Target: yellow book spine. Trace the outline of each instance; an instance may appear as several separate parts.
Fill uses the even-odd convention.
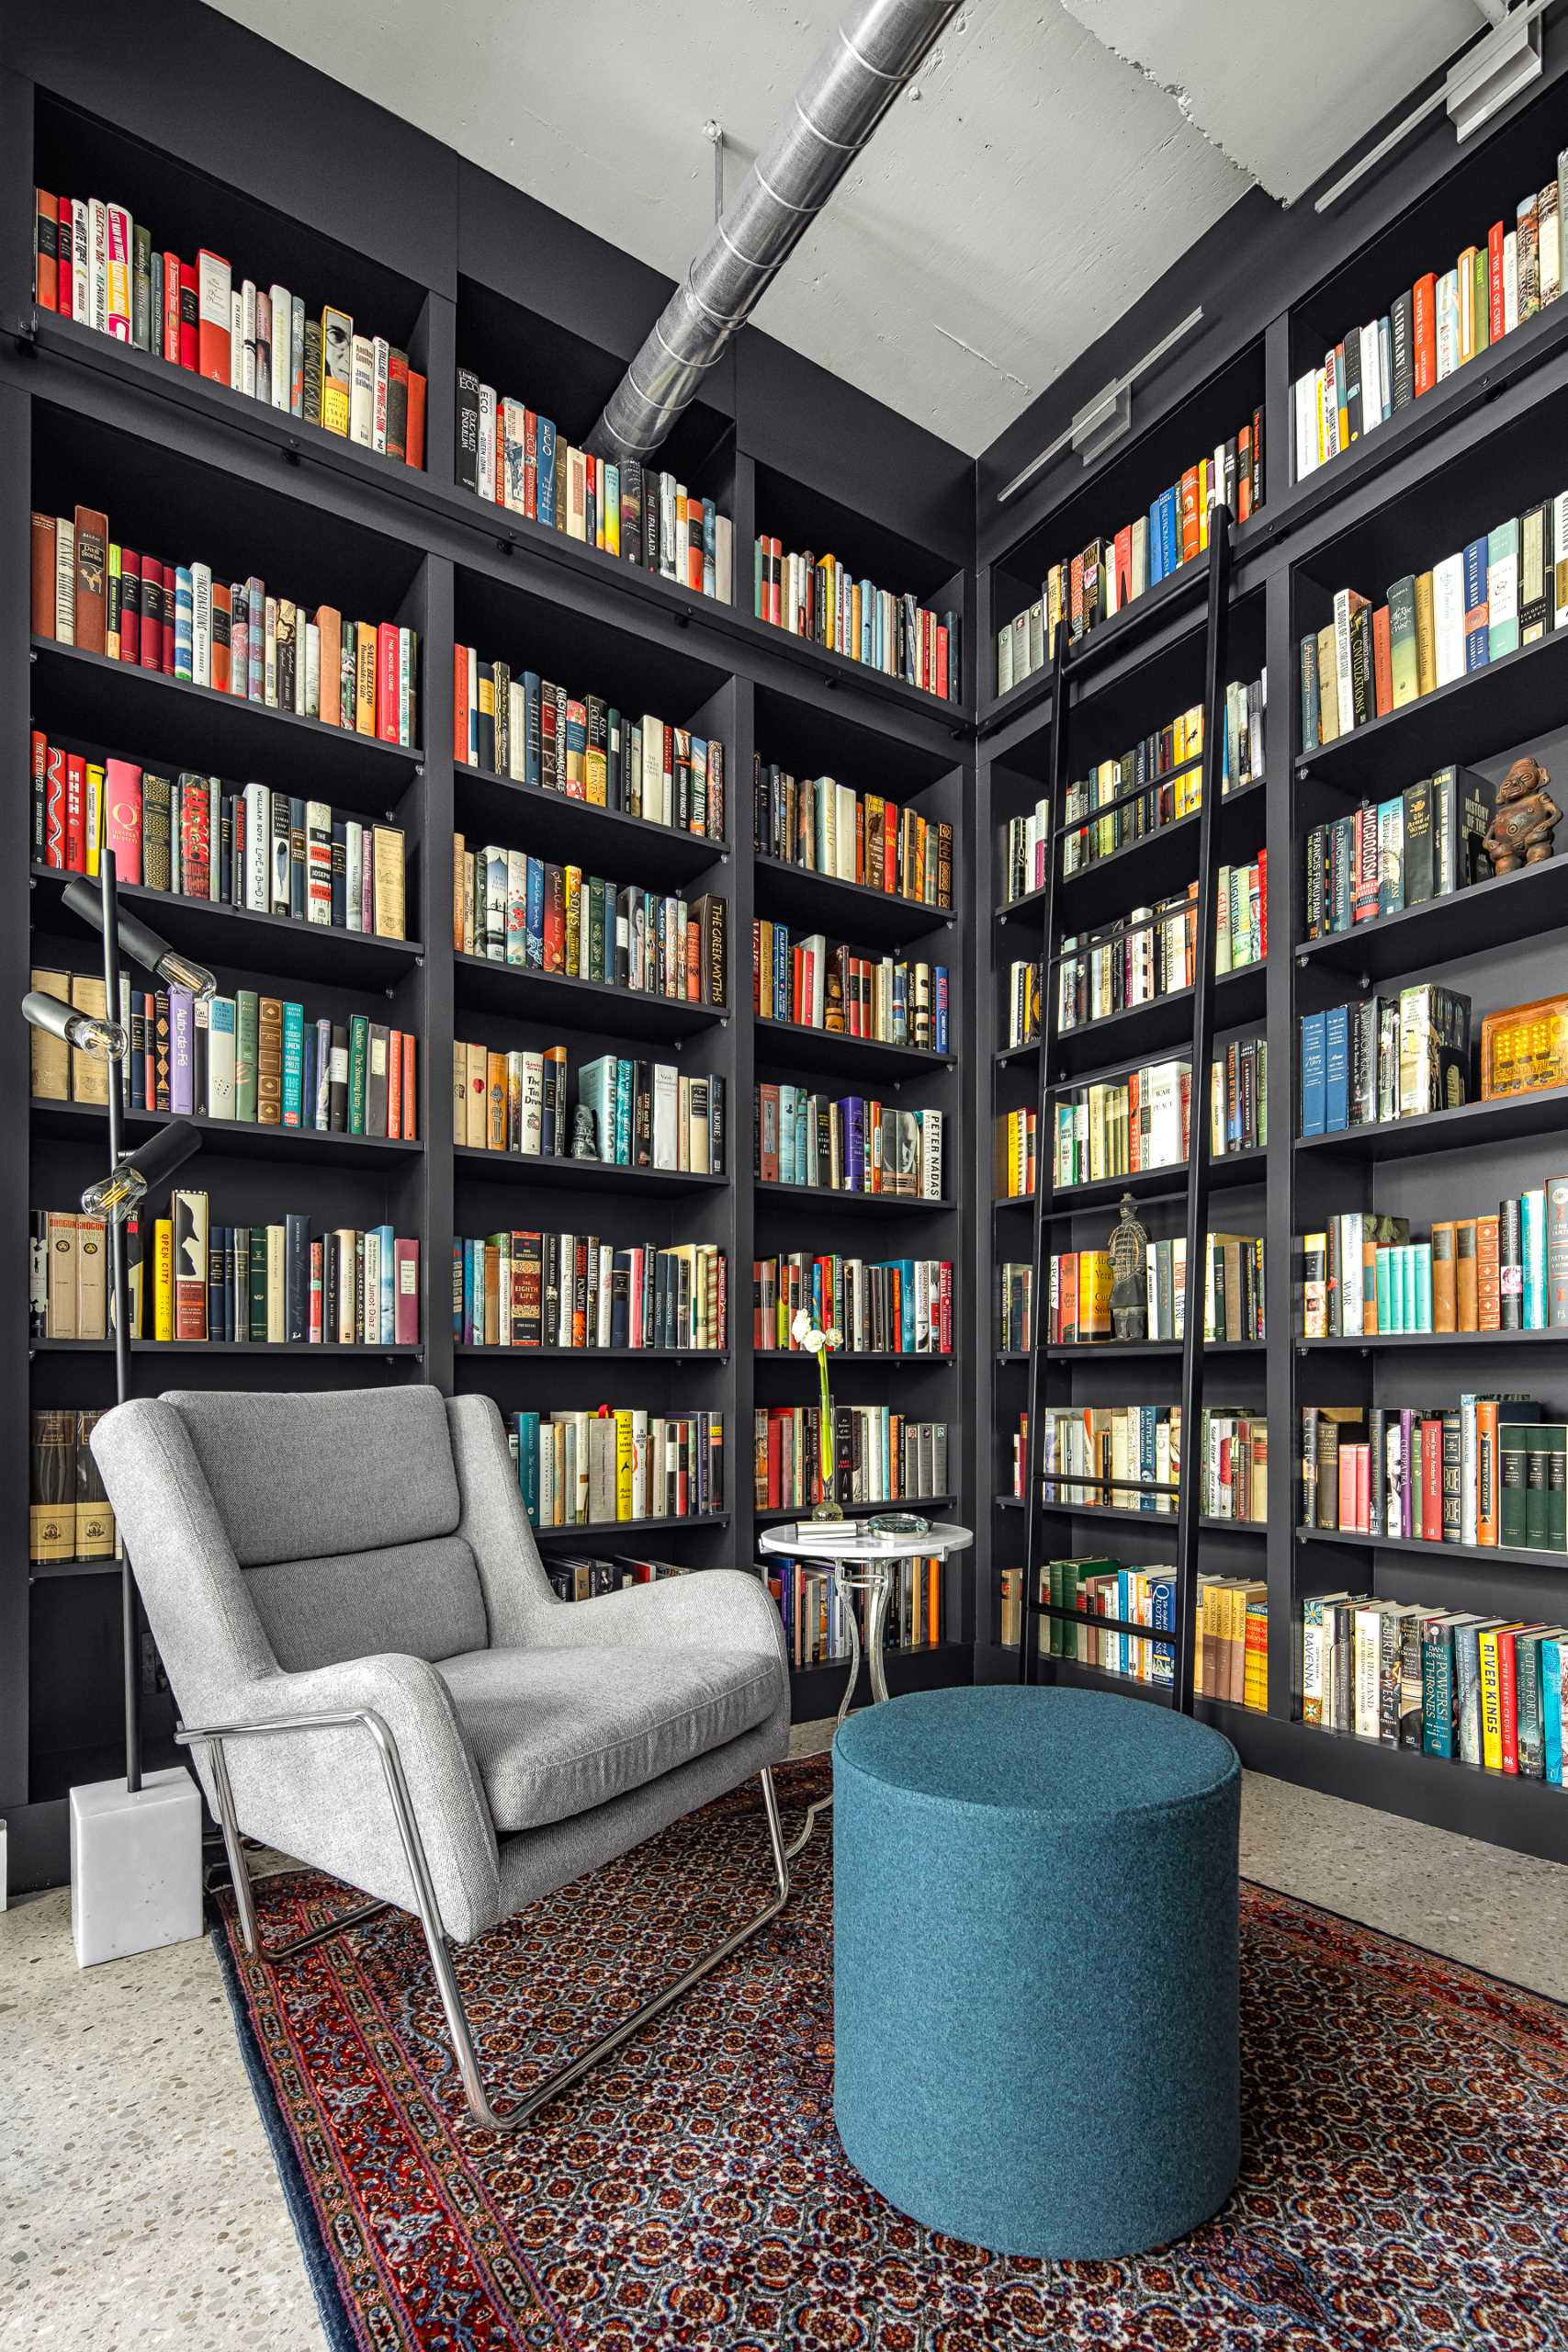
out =
[[[174,1272],[173,1225],[170,1219],[158,1219],[154,1225],[153,1281],[154,1315],[153,1338],[158,1342],[171,1342],[174,1335]]]
[[[1485,1769],[1502,1770],[1501,1689],[1496,1631],[1482,1631],[1479,1636],[1479,1657],[1483,1763]]]
[[[376,729],[376,689],[377,632],[373,624],[355,624],[355,732],[374,736]]]
[[[630,1409],[615,1411],[615,1476],[616,1517],[618,1521],[629,1521],[635,1516],[635,1448],[633,1435],[633,1417]]]

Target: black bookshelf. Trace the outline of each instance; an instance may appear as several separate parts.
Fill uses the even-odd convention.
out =
[[[1269,1601],[1268,1714],[1199,1703],[1254,1767],[1390,1811],[1541,1854],[1562,1854],[1561,1791],[1305,1725],[1300,1719],[1299,1619],[1303,1597],[1344,1589],[1455,1608],[1497,1605],[1533,1621],[1568,1622],[1568,1559],[1298,1527],[1297,1414],[1304,1403],[1416,1404],[1472,1389],[1517,1387],[1568,1410],[1568,1332],[1393,1334],[1305,1341],[1292,1321],[1292,1239],[1340,1209],[1408,1214],[1418,1235],[1436,1218],[1472,1214],[1568,1166],[1568,1089],[1307,1139],[1297,1136],[1298,1017],[1366,992],[1430,979],[1465,990],[1483,1013],[1557,991],[1568,927],[1568,825],[1551,861],[1330,938],[1304,936],[1304,840],[1310,828],[1453,763],[1495,776],[1526,750],[1561,777],[1568,752],[1568,634],[1560,631],[1322,747],[1302,746],[1298,645],[1343,584],[1381,599],[1389,582],[1551,493],[1539,453],[1568,406],[1568,302],[1560,301],[1327,465],[1294,481],[1291,383],[1357,320],[1376,316],[1424,270],[1442,267],[1525,191],[1536,152],[1556,155],[1568,33],[1548,28],[1542,80],[1461,149],[1438,119],[1321,214],[1307,201],[1283,216],[1248,199],[982,456],[977,468],[978,828],[998,878],[1005,824],[1043,793],[1060,687],[1047,669],[997,695],[994,632],[1040,593],[1045,565],[1113,520],[1140,512],[1243,382],[1262,385],[1267,471],[1265,504],[1235,537],[1231,621],[1269,673],[1265,777],[1222,804],[1220,856],[1269,853],[1269,958],[1262,971],[1215,986],[1220,1021],[1231,990],[1269,1046],[1269,1144],[1249,1162],[1213,1162],[1213,1222],[1265,1236],[1267,1346],[1231,1353],[1210,1383],[1267,1409],[1271,1465],[1268,1525],[1203,1522],[1199,1556],[1224,1574],[1263,1574]],[[1087,639],[1072,707],[1085,758],[1111,755],[1151,719],[1196,699],[1201,603],[1190,566]],[[1022,1562],[1023,1506],[1010,1496],[1010,1442],[1031,1362],[994,1348],[997,1268],[1029,1257],[1024,1201],[990,1206],[987,1298],[976,1311],[980,1424],[995,1430],[994,1505],[978,1530],[976,1678],[1013,1679],[1019,1657],[999,1642],[999,1571]],[[1067,930],[1089,929],[1175,892],[1191,879],[1196,819],[1134,840],[1066,884]],[[993,912],[990,949],[975,965],[995,1111],[1031,1100],[1039,1052],[996,1050],[1007,963],[1040,949],[1051,895],[1043,889]],[[1132,430],[1084,461],[1067,448],[1007,498],[1007,485],[1092,394],[1199,302],[1203,322],[1132,397]],[[1174,1396],[1169,1358],[1101,1347],[1050,1351],[1043,1370],[1086,1401],[1134,1402]],[[1091,1070],[1181,1034],[1183,1009],[1162,1003],[1048,1043],[1050,1077],[1064,1091]],[[1062,1507],[1047,1545],[1169,1560],[1174,1521]],[[1103,1246],[1120,1185],[1054,1199],[1056,1249]],[[1168,1232],[1178,1188],[1169,1174],[1130,1185],[1153,1235]],[[1051,1678],[1147,1697],[1147,1689],[1052,1658]],[[971,1162],[978,1198],[994,1193],[989,1119],[981,1119]]]
[[[972,460],[751,329],[670,445],[668,461],[732,518],[735,602],[724,605],[473,499],[454,480],[455,368],[473,364],[581,440],[669,289],[656,274],[222,17],[178,0],[134,38],[97,0],[68,32],[40,20],[17,34],[0,84],[6,222],[0,240],[0,522],[14,557],[0,571],[0,660],[12,774],[27,773],[29,723],[84,752],[309,792],[344,814],[400,823],[408,842],[407,938],[394,943],[136,888],[126,899],[230,984],[344,1001],[417,1035],[421,1066],[415,1144],[206,1121],[199,1165],[217,1217],[308,1209],[316,1227],[387,1221],[421,1243],[421,1340],[415,1347],[135,1346],[136,1393],[193,1384],[276,1389],[408,1381],[493,1396],[502,1411],[615,1402],[725,1415],[724,1508],[700,1516],[540,1531],[544,1551],[650,1549],[687,1567],[754,1566],[752,1403],[809,1403],[816,1385],[801,1358],[754,1376],[749,1315],[752,1256],[796,1247],[952,1258],[964,1300],[968,1204],[961,1175],[968,920],[751,855],[752,751],[917,804],[959,830],[958,891],[971,888],[963,823],[973,784]],[[216,243],[245,273],[337,304],[405,349],[428,380],[424,470],[409,469],[33,306],[33,186],[105,190],[179,252]],[[28,511],[69,512],[76,502],[106,505],[113,537],[175,558],[262,571],[270,589],[419,629],[419,743],[395,747],[34,637],[28,596]],[[590,1225],[607,1241],[714,1242],[728,1257],[729,1346],[706,1351],[465,1349],[451,1328],[450,1239],[503,1226],[556,1230]],[[454,832],[645,886],[728,900],[729,1003],[702,1006],[466,957],[452,948]],[[91,1561],[29,1575],[18,1517],[0,1591],[0,1790],[17,1888],[64,1875],[66,1789],[118,1768],[114,1578]],[[717,740],[725,751],[726,837],[704,839],[478,771],[452,755],[454,642]],[[454,1037],[503,1049],[565,1043],[572,1065],[610,1051],[726,1080],[726,1167],[713,1175],[490,1152],[456,1143],[448,1058]],[[787,526],[818,511],[851,555],[912,565],[907,582],[962,611],[964,697],[949,703],[764,626],[750,610],[759,491]],[[756,1070],[938,1103],[949,1113],[949,1178],[940,1202],[867,1201],[754,1185],[750,1110]],[[757,1023],[750,1011],[750,928],[759,910],[879,952],[898,944],[953,967],[953,1050],[942,1057]],[[27,1340],[27,1212],[73,1203],[102,1156],[101,1114],[49,1102],[27,1110],[28,1149],[7,1159],[0,1327],[10,1331],[0,1444],[12,1494],[26,1494],[28,1409],[111,1401],[109,1344]],[[966,1506],[965,1333],[946,1357],[846,1359],[840,1394],[950,1423],[948,1513]],[[89,970],[53,870],[29,866],[26,793],[11,795],[7,989],[15,1006],[33,966]],[[969,1679],[975,1634],[968,1573],[957,1557],[946,1570],[944,1642],[895,1667],[923,1683]],[[28,1039],[18,1017],[0,1027],[0,1070],[14,1107],[28,1096]],[[167,1692],[143,1698],[149,1762],[173,1760]],[[353,173],[321,179],[321,124],[356,157]],[[818,1674],[796,1679],[797,1714],[837,1703]]]

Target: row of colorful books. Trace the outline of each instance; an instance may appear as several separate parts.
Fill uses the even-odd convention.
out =
[[[337,606],[306,605],[273,595],[257,574],[225,583],[202,561],[175,567],[111,540],[107,513],[78,504],[69,517],[33,512],[31,537],[31,628],[35,636],[233,696],[408,748],[418,739],[418,632],[392,622],[347,622]]]
[[[1506,519],[1425,570],[1393,580],[1378,605],[1352,587],[1334,593],[1331,620],[1300,639],[1303,751],[1309,752],[1518,650],[1568,622],[1568,495],[1565,491]]]
[[[849,1660],[851,1654],[850,1612],[857,1607],[857,1598],[831,1566],[811,1559],[770,1555],[763,1570],[769,1589],[781,1611],[787,1657],[795,1668]],[[943,1638],[944,1616],[941,1557],[906,1557],[891,1564],[883,1641],[886,1649],[905,1649],[938,1645]]]
[[[1404,987],[1395,998],[1378,994],[1299,1017],[1301,1135],[1304,1137],[1414,1117],[1461,1105],[1471,1099],[1472,1000],[1466,995],[1429,982]]]
[[[1260,1341],[1264,1336],[1263,1237],[1210,1233],[1205,1243],[1204,1340],[1214,1344]],[[1053,1346],[1115,1344],[1111,1302],[1113,1275],[1109,1253],[1094,1250],[1052,1255],[1048,1261],[1046,1344]],[[1179,1340],[1185,1333],[1186,1241],[1179,1237],[1148,1242],[1144,1265],[1145,1337],[1154,1340]],[[998,1270],[998,1346],[1012,1353],[1027,1352],[1032,1344],[1032,1263],[1005,1262]]]
[[[417,1044],[413,1035],[355,1014],[347,1021],[307,1017],[303,1004],[246,989],[201,1001],[179,986],[154,992],[137,990],[122,974],[119,1014],[130,1048],[119,1066],[124,1108],[267,1126],[403,1140],[414,1140],[417,1100]],[[30,1031],[32,1096],[39,1101],[107,1102],[110,1065],[43,1031]],[[105,1013],[104,981],[97,976],[34,969],[30,986],[101,1019]]]
[[[330,805],[254,783],[228,787],[220,778],[190,772],[160,773],[112,756],[102,762],[54,743],[36,728],[31,733],[32,862],[50,870],[97,877],[102,848],[114,851],[118,882],[231,908],[397,940],[406,936],[404,829],[335,813]]]
[[[1428,1240],[1411,1240],[1409,1218],[1370,1212],[1339,1213],[1298,1242],[1299,1329],[1304,1338],[1369,1337],[1385,1334],[1529,1330],[1568,1328],[1568,1176],[1506,1197],[1495,1213],[1433,1221]]]
[[[1267,1589],[1261,1579],[1235,1579],[1206,1573],[1198,1577],[1194,1608],[1193,1682],[1197,1694],[1265,1713],[1268,1705]],[[1133,1567],[1101,1555],[1052,1560],[1040,1568],[1038,1597],[1052,1608],[1150,1628],[1151,1634],[1175,1630],[1177,1576],[1173,1566]],[[1072,1660],[1131,1680],[1168,1686],[1174,1678],[1174,1644],[1076,1622],[1073,1616],[1042,1614],[1040,1642],[1042,1655]],[[1021,1571],[1010,1570],[1003,1575],[1002,1639],[1015,1645]]]
[[[675,475],[626,457],[615,461],[576,447],[559,435],[555,422],[481,380],[474,371],[459,368],[457,374],[456,478],[457,487],[583,544],[728,604],[732,598],[733,538],[731,519],[689,491]]]
[[[579,1066],[572,1102],[569,1049],[563,1043],[541,1049],[500,1049],[458,1040],[453,1046],[454,1136],[459,1148],[513,1153],[525,1158],[558,1158],[571,1154],[577,1123],[585,1114],[592,1125],[594,1158],[604,1164],[703,1174],[724,1173],[726,1081],[720,1073],[685,1075],[673,1065],[614,1056],[599,1056]]]
[[[35,301],[43,308],[414,469],[423,468],[426,379],[386,337],[356,332],[353,316],[336,308],[309,309],[304,297],[276,281],[265,286],[246,277],[235,283],[231,261],[204,247],[192,263],[153,244],[152,230],[119,202],[68,198],[36,189]]]
[[[949,1260],[906,1258],[870,1261],[840,1254],[795,1251],[753,1260],[753,1347],[760,1352],[799,1352],[794,1325],[803,1310],[821,1330],[837,1332],[836,1352],[950,1355],[953,1346],[953,1265]]]
[[[945,1114],[931,1108],[905,1110],[873,1098],[851,1095],[834,1099],[792,1084],[763,1081],[754,1091],[753,1169],[760,1182],[866,1195],[941,1200],[944,1182]]]
[[[722,1249],[707,1243],[615,1243],[587,1234],[523,1230],[454,1239],[452,1247],[452,1329],[456,1339],[466,1347],[599,1351],[718,1351],[727,1345],[728,1299],[727,1259]]]
[[[822,875],[939,909],[952,908],[953,828],[947,820],[929,820],[909,806],[826,776],[797,778],[774,764],[764,763],[759,752],[753,762],[753,847],[757,852]]]
[[[508,1419],[508,1439],[527,1517],[535,1528],[594,1527],[660,1518],[704,1517],[725,1510],[725,1422],[723,1414],[651,1415],[645,1408],[605,1406],[590,1410],[518,1411]]]
[[[963,698],[959,614],[950,609],[939,613],[919,605],[915,597],[877,588],[869,579],[858,578],[836,557],[786,551],[780,538],[760,534],[754,548],[753,616],[950,701]]]
[[[840,1504],[895,1504],[945,1496],[949,1486],[949,1426],[945,1420],[914,1419],[888,1406],[835,1405],[833,1443]],[[753,1415],[753,1499],[758,1510],[812,1510],[822,1498],[820,1469],[820,1408],[812,1405],[758,1407]]]
[[[1179,1405],[1144,1404],[1114,1407],[1078,1406],[1046,1408],[1041,1419],[1039,1466],[1043,1501],[1077,1512],[1104,1507],[1157,1515],[1174,1516],[1181,1469],[1181,1410]],[[1248,1408],[1204,1407],[1200,1417],[1199,1485],[1200,1509],[1205,1516],[1260,1524],[1268,1518],[1268,1442],[1266,1419]],[[1028,1416],[1021,1413],[1013,1447],[1013,1495],[1021,1500],[1027,1497]]]
[[[459,834],[454,840],[453,946],[457,952],[513,966],[687,1001],[722,1006],[727,1002],[728,901],[711,892],[692,899],[591,875],[575,864],[561,865],[494,843],[469,850]]]
[[[1568,1425],[1549,1419],[1540,1403],[1521,1395],[1484,1396],[1469,1391],[1451,1403],[1424,1408],[1317,1404],[1300,1408],[1300,1472],[1303,1525],[1375,1535],[1402,1542],[1568,1552]]]
[[[785,924],[757,917],[752,923],[753,1011],[761,1019],[794,1023],[835,1034],[945,1054],[949,1049],[950,978],[948,967],[902,957],[865,956],[846,944],[829,943],[821,932],[802,936]]]
[[[1188,1062],[1174,1059],[1145,1066],[1123,1078],[1079,1086],[1055,1107],[1055,1182],[1058,1191],[1184,1163],[1188,1156],[1190,1108],[1190,1070]],[[1230,1042],[1210,1067],[1211,1152],[1215,1159],[1268,1145],[1267,1044],[1261,1037]]]
[[[170,1194],[170,1216],[127,1225],[130,1339],[178,1343],[412,1345],[420,1340],[419,1242],[396,1234],[391,1225],[312,1233],[310,1217],[301,1212],[267,1224],[229,1226],[213,1223],[205,1191],[176,1189]],[[77,1211],[35,1211],[30,1227],[30,1329],[35,1338],[105,1340],[110,1336],[107,1245],[103,1221]]]
[[[1564,285],[1561,232],[1568,198],[1568,149],[1563,149],[1546,185],[1519,200],[1512,217],[1492,222],[1483,244],[1466,246],[1448,270],[1426,272],[1394,297],[1382,314],[1348,333],[1292,383],[1293,479],[1302,481],[1493,347],[1557,300]]]
[[[1450,895],[1490,877],[1493,868],[1483,845],[1497,806],[1497,785],[1470,769],[1449,766],[1380,801],[1365,800],[1352,812],[1309,829],[1304,842],[1304,936],[1314,940],[1334,935]]]
[[[1063,937],[1058,971],[1058,1032],[1065,1032],[1129,1011],[1195,984],[1197,881],[1185,891],[1149,907],[1134,907],[1126,917],[1093,932]],[[1221,865],[1217,877],[1213,972],[1220,978],[1261,962],[1267,956],[1267,852],[1260,849],[1255,861],[1242,865]]]
[[[454,646],[454,757],[463,765],[707,839],[722,840],[726,831],[723,742],[647,714],[638,718],[599,694],[578,695],[533,671],[479,658],[474,646]]]
[[[1264,494],[1263,411],[1258,407],[1250,420],[1156,495],[1145,513],[1105,537],[1091,539],[1081,552],[1050,567],[1040,597],[998,631],[997,640],[997,691],[1003,695],[1053,660],[1056,628],[1065,624],[1074,642],[1208,549],[1210,512],[1224,503],[1239,524],[1262,506]]]
[[[1476,1768],[1562,1785],[1565,1745],[1563,1654],[1568,1627],[1341,1592],[1305,1599],[1301,1609],[1303,1723]]]

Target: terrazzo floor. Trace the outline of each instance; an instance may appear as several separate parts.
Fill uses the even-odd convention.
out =
[[[131,2346],[318,2352],[324,2343],[273,2165],[244,2075],[211,1952],[205,1939],[80,1973],[72,1958],[66,1892],[28,1899],[0,1917],[0,2206],[7,2219],[0,2257],[0,2346],[102,2352]],[[1243,1793],[1242,1870],[1247,1876],[1568,2001],[1568,1868],[1508,1853],[1250,1773]],[[797,1754],[824,1747],[832,1726],[803,1725],[795,1735]]]

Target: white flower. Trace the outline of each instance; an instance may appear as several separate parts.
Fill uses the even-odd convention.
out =
[[[797,1345],[806,1351],[814,1353],[819,1352],[826,1344],[826,1336],[814,1323],[809,1311],[802,1309],[795,1315],[791,1327],[791,1334]]]

